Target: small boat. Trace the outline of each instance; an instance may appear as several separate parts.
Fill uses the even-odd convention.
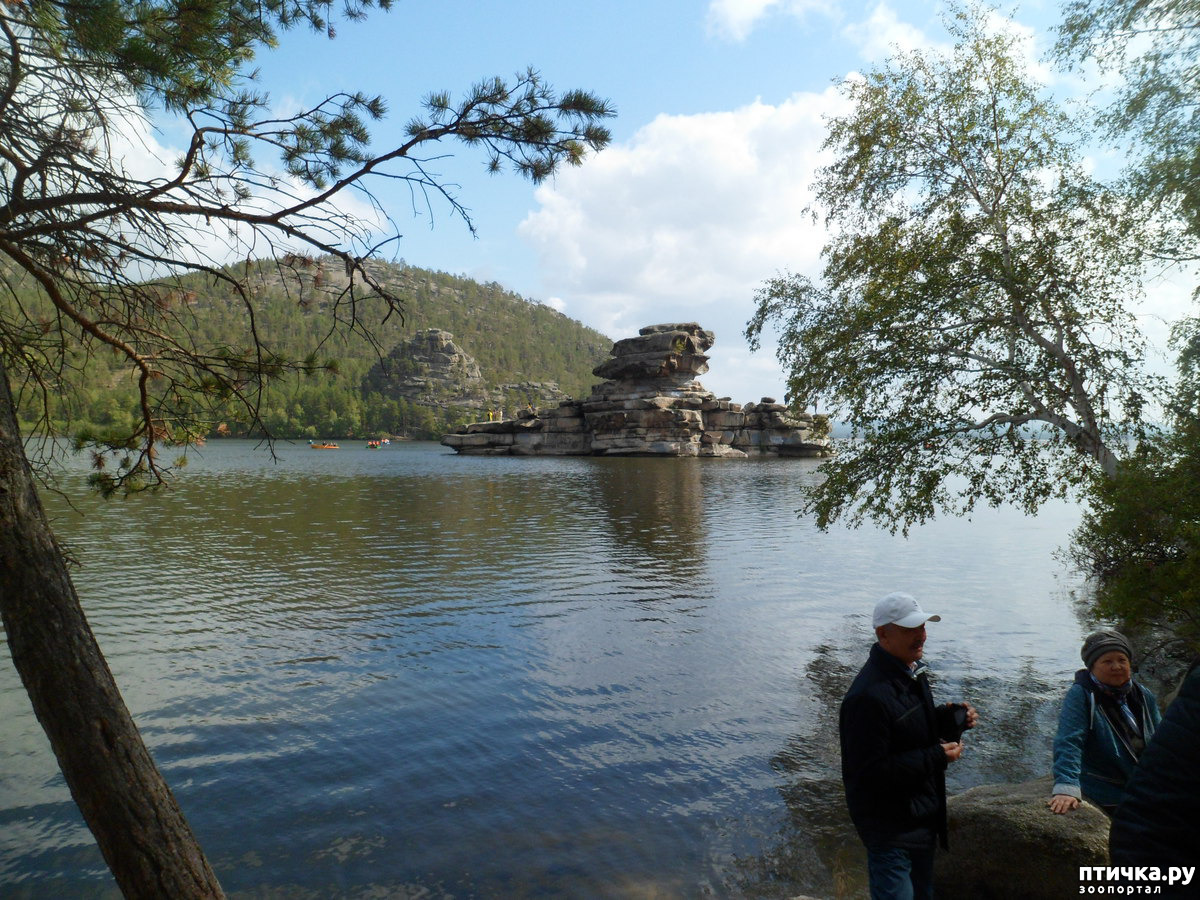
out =
[[[339,445],[333,442],[327,441],[309,441],[310,449],[327,450],[333,450],[340,449]]]
[[[367,442],[366,447],[369,450],[378,450],[381,446],[381,442],[377,440],[372,440]]]

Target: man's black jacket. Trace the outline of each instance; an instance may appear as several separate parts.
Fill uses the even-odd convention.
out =
[[[843,779],[850,815],[865,844],[917,850],[932,848],[937,837],[946,846],[945,770],[948,762],[940,742],[955,732],[952,706],[935,708],[923,665],[917,675],[876,643],[842,702],[839,724]]]

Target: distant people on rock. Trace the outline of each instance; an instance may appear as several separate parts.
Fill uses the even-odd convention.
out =
[[[841,703],[839,727],[843,781],[850,815],[867,851],[871,898],[932,898],[933,863],[937,844],[947,847],[945,771],[963,753],[962,732],[975,726],[979,715],[969,703],[949,703],[935,707],[923,660],[927,621],[940,621],[940,616],[926,613],[915,598],[905,593],[889,593],[875,605],[872,621],[877,641]]]
[[[1167,708],[1126,787],[1125,797],[1114,813],[1110,834],[1110,853],[1113,864],[1125,866],[1156,866],[1165,871],[1170,867],[1194,867],[1200,864],[1200,662],[1194,662],[1175,698]],[[1200,875],[1193,873],[1186,896],[1200,896]],[[1185,896],[1172,890],[1168,896]]]
[[[1080,653],[1086,668],[1079,670],[1063,701],[1053,751],[1054,784],[1048,806],[1058,815],[1075,810],[1084,798],[1111,815],[1124,796],[1125,788],[1161,718],[1154,694],[1133,678],[1133,649],[1125,636],[1113,630],[1100,630],[1086,637]]]

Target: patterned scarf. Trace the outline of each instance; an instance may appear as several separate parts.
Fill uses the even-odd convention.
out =
[[[1111,698],[1118,709],[1122,712],[1130,727],[1133,736],[1140,736],[1141,728],[1136,715],[1130,705],[1129,700],[1134,689],[1134,683],[1132,678],[1122,685],[1115,687],[1102,683],[1093,675],[1089,674],[1092,681],[1098,692]]]

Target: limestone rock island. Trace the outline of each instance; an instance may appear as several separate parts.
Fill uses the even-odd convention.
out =
[[[641,329],[638,336],[616,342],[610,351],[612,358],[598,365],[592,373],[603,380],[585,400],[563,400],[554,408],[524,411],[515,419],[470,424],[442,437],[441,443],[465,454],[649,456],[744,458],[751,455],[824,457],[832,454],[830,442],[809,414],[793,415],[785,406],[766,396],[760,403],[735,404],[704,389],[696,377],[708,371],[706,352],[713,346],[714,334],[693,323],[652,325]]]

